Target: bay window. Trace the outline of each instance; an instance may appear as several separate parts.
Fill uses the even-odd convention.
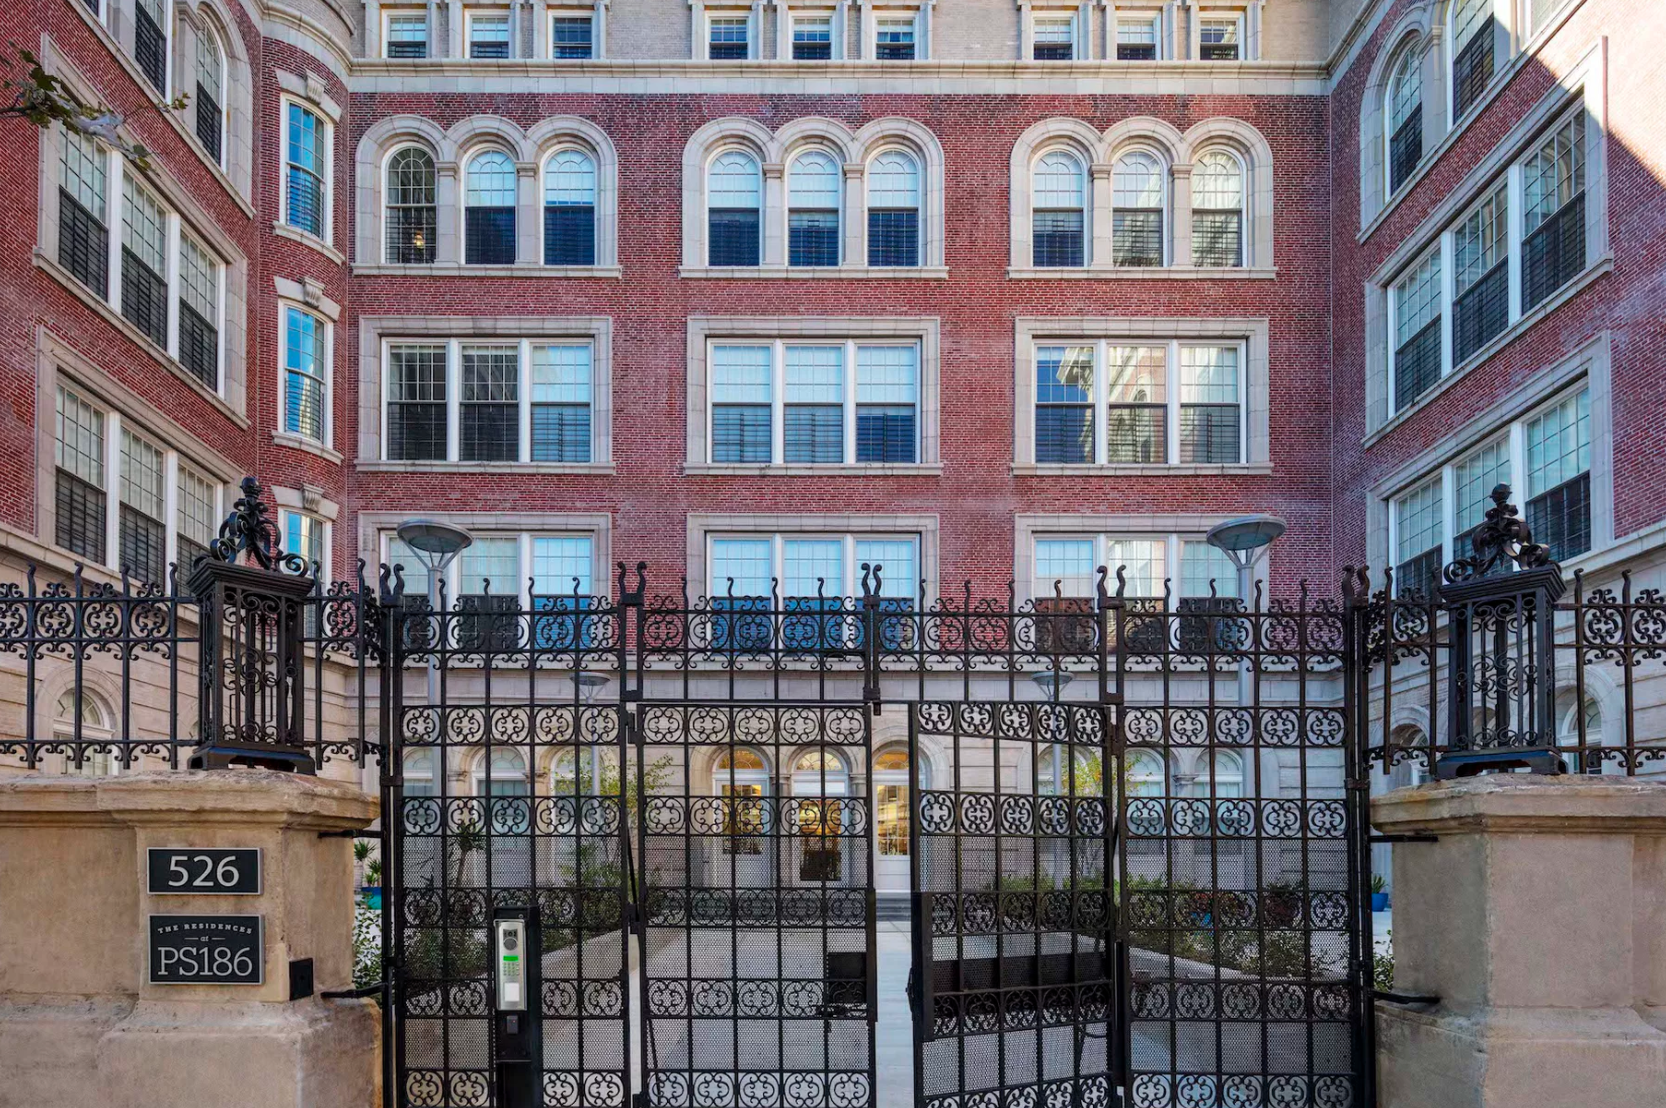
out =
[[[708,347],[711,371],[709,443],[711,463],[750,464],[798,464],[915,463],[919,459],[918,426],[920,368],[918,343],[810,341],[800,342],[714,342]]]
[[[329,128],[318,115],[294,102],[286,102],[285,126],[287,134],[284,145],[286,150],[284,194],[286,224],[327,242],[328,182],[328,154]]]
[[[298,307],[285,305],[283,309],[284,371],[283,432],[327,446],[327,417],[326,338],[328,325],[318,317]]]

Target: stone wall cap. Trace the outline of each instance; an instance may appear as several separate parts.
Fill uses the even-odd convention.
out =
[[[0,823],[261,824],[302,829],[341,830],[361,828],[375,819],[379,801],[353,783],[253,768],[218,771],[163,771],[102,778],[32,775],[0,781]]]
[[[1453,834],[1498,831],[1558,833],[1646,833],[1666,835],[1666,782],[1576,775],[1554,777],[1520,774],[1495,774],[1402,788],[1371,799],[1371,822],[1384,833],[1422,833]]]

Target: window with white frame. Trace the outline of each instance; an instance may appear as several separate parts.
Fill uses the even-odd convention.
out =
[[[171,22],[165,0],[137,0],[133,8],[134,30],[134,57],[146,79],[165,99],[168,94],[168,32]]]
[[[1451,63],[1451,119],[1455,121],[1462,117],[1479,98],[1491,82],[1496,66],[1495,53],[1496,23],[1493,11],[1494,0],[1453,0],[1449,7],[1446,39]]]
[[[1036,267],[1080,267],[1086,264],[1086,172],[1081,160],[1071,151],[1055,149],[1046,152],[1036,161],[1032,178],[1032,241],[1033,263]]]
[[[224,165],[224,137],[228,129],[225,56],[217,34],[211,27],[203,26],[199,31],[197,39],[194,119],[194,132],[216,165]]]
[[[787,651],[847,649],[860,645],[862,622],[833,613],[853,611],[849,600],[863,596],[864,566],[878,567],[881,613],[902,613],[914,610],[920,588],[919,536],[915,534],[717,533],[707,534],[707,591],[715,616],[709,636],[714,649],[767,650],[774,644]],[[879,633],[882,644],[894,649],[911,640],[906,621],[881,615]],[[780,619],[770,616],[779,604]]]
[[[516,259],[516,239],[517,173],[515,163],[508,153],[498,149],[486,149],[475,154],[467,160],[465,198],[465,262],[469,264],[496,265],[513,265]]]
[[[220,392],[220,336],[218,322],[222,317],[220,267],[216,259],[189,234],[182,231],[179,235],[179,259],[180,293],[178,308],[177,341],[178,361],[210,391]]]
[[[820,61],[831,60],[833,56],[833,19],[830,14],[794,17],[792,23],[792,59],[796,61]]]
[[[311,572],[328,573],[326,536],[328,524],[325,520],[305,512],[286,509],[281,511],[280,524],[284,538],[284,550],[305,560]]]
[[[130,174],[125,174],[123,181],[123,228],[120,289],[122,314],[158,345],[166,347],[168,343],[167,225],[169,216],[159,201]]]
[[[1536,34],[1551,21],[1555,14],[1566,5],[1567,0],[1529,0],[1528,8],[1529,28],[1523,39]]]
[[[61,129],[58,263],[102,299],[108,299],[109,231],[109,169],[113,155],[89,136]]]
[[[1119,266],[1161,266],[1165,264],[1165,242],[1164,223],[1166,168],[1162,159],[1150,151],[1136,150],[1121,155],[1114,164],[1112,182],[1112,264]]]
[[[1198,23],[1199,56],[1201,60],[1217,61],[1240,60],[1243,56],[1242,50],[1244,23],[1242,15],[1227,15],[1203,16]]]
[[[1558,121],[1500,176],[1487,184],[1474,204],[1439,236],[1425,254],[1393,280],[1387,294],[1392,346],[1390,396],[1396,411],[1408,407],[1454,368],[1473,359],[1516,322],[1587,270],[1587,215],[1584,201],[1587,129],[1584,111],[1577,109]],[[1443,340],[1443,317],[1451,311],[1451,343]],[[1453,273],[1449,288],[1442,284],[1442,269],[1449,264]],[[1520,217],[1509,210],[1512,195],[1521,197]]]
[[[750,32],[751,28],[751,17],[745,14],[714,15],[708,16],[708,59],[713,60],[744,60],[751,56]]]
[[[1473,537],[1492,505],[1491,491],[1500,484],[1509,486],[1536,542],[1549,546],[1552,558],[1561,562],[1589,551],[1592,547],[1590,388],[1582,386],[1515,421],[1389,500],[1389,544],[1400,594],[1432,596],[1442,565],[1473,554]]]
[[[130,424],[121,413],[106,408],[73,384],[59,383],[55,398],[54,494],[54,543],[89,563],[125,572],[145,584],[163,584],[170,560],[186,568],[214,537],[221,487],[142,430]],[[110,512],[110,492],[115,491],[116,511]]]
[[[510,14],[505,10],[467,11],[467,26],[468,56],[472,59],[506,59],[510,57]]]
[[[1414,44],[1404,49],[1395,64],[1387,86],[1384,139],[1387,155],[1388,193],[1393,194],[1408,178],[1422,159],[1423,120],[1423,81],[1424,49]]]
[[[1077,31],[1077,21],[1074,14],[1052,15],[1037,14],[1033,18],[1032,58],[1039,61],[1072,60],[1076,57]]]
[[[285,175],[284,196],[285,224],[328,242],[329,184],[329,149],[331,128],[320,116],[298,103],[285,101]]]
[[[840,161],[825,150],[808,150],[794,159],[788,175],[788,263],[796,267],[838,266],[840,258],[840,215],[843,187],[843,173]]]
[[[914,60],[918,57],[917,40],[917,17],[913,15],[884,15],[877,18],[875,26],[874,58],[883,61],[901,61]]]
[[[757,158],[747,151],[730,149],[721,152],[709,164],[707,182],[708,238],[708,264],[712,266],[756,266],[760,263],[762,198],[763,194],[761,166]]]
[[[428,57],[428,21],[425,11],[385,11],[384,55],[391,59],[423,59]]]
[[[551,49],[553,58],[571,60],[589,59],[595,57],[594,22],[593,16],[558,13],[551,16]]]
[[[1157,60],[1160,56],[1159,44],[1161,16],[1154,15],[1148,18],[1130,19],[1126,18],[1118,19],[1116,25],[1116,59],[1120,61],[1144,61]]]
[[[1029,584],[1036,614],[1036,638],[1041,649],[1071,652],[1092,650],[1095,633],[1093,613],[1099,580],[1098,567],[1107,567],[1107,589],[1136,599],[1168,601],[1172,596],[1176,611],[1198,615],[1198,620],[1182,619],[1175,627],[1182,650],[1200,649],[1211,634],[1219,641],[1229,637],[1234,629],[1209,622],[1207,615],[1240,606],[1238,570],[1223,553],[1208,545],[1201,535],[1162,533],[1102,534],[1037,535],[1032,541],[1032,575]],[[1140,639],[1165,633],[1163,623],[1147,623],[1132,629],[1131,646],[1142,649]]]
[[[288,304],[282,306],[284,376],[282,425],[284,432],[323,445],[328,445],[328,345],[329,323],[307,310]]]
[[[709,462],[720,464],[799,464],[916,463],[919,459],[918,428],[920,365],[919,343],[854,341],[748,342],[715,340],[709,344],[710,388]]]
[[[1036,345],[1035,460],[1037,464],[1237,464],[1243,460],[1245,351],[1243,343],[1205,343],[1158,340],[1147,342],[1044,343]]]
[[[1243,265],[1244,211],[1244,169],[1237,156],[1229,151],[1217,149],[1204,152],[1195,160],[1192,181],[1192,232],[1193,264],[1198,266],[1235,267]]]
[[[553,266],[592,266],[596,260],[596,207],[597,173],[595,160],[589,152],[573,145],[554,150],[544,164],[544,263]]]
[[[437,176],[434,158],[428,150],[418,146],[405,146],[395,151],[388,161],[386,178],[385,237],[386,261],[390,264],[427,264],[435,261],[437,246]]]
[[[511,342],[455,340],[385,342],[387,456],[389,460],[522,463],[526,462],[584,464],[593,458],[593,348],[589,341],[527,339]]]
[[[868,265],[876,267],[915,266],[920,264],[920,214],[921,198],[920,165],[914,154],[893,148],[880,152],[869,164],[866,176],[868,232]]]

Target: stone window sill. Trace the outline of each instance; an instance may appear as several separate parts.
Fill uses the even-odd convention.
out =
[[[827,476],[939,476],[942,472],[941,463],[892,464],[888,463],[825,464],[761,464],[691,463],[684,466],[685,476],[761,476],[765,477],[798,476],[822,477]]]
[[[612,462],[577,463],[424,461],[372,460],[357,462],[356,470],[367,473],[415,473],[490,474],[509,476],[524,475],[611,475],[616,471]]]
[[[780,265],[749,267],[684,266],[679,271],[679,277],[694,279],[784,279],[807,280],[849,279],[946,279],[949,272],[947,266],[894,267],[852,266],[826,267],[792,267]]]
[[[352,266],[354,276],[477,277],[588,278],[619,278],[623,275],[621,266],[578,266],[510,265],[475,265],[453,262],[435,263],[420,265],[361,263]]]
[[[106,301],[96,295],[56,262],[36,250],[33,255],[34,263],[99,314],[124,336],[144,350],[170,374],[188,386],[240,429],[247,429],[251,422],[219,395],[209,389],[181,366],[161,347],[118,312]]]
[[[1198,476],[1259,476],[1270,475],[1275,471],[1272,463],[1200,464],[1044,464],[1018,463],[1011,467],[1012,476],[1041,477],[1115,477],[1140,476],[1167,477]]]
[[[274,233],[279,237],[300,243],[313,249],[337,265],[345,264],[345,256],[327,243],[312,234],[295,228],[280,220],[273,224]]]
[[[1007,272],[1008,278],[1018,280],[1091,279],[1182,280],[1217,279],[1274,279],[1278,273],[1276,267],[1207,267],[1185,266],[1141,267],[1121,266],[1088,266],[1084,267],[1010,267]]]
[[[272,440],[276,445],[313,454],[335,465],[341,465],[344,457],[338,452],[320,443],[302,436],[282,431],[273,431]]]

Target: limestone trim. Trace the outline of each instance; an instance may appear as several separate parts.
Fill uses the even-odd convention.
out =
[[[1237,340],[1244,348],[1244,392],[1239,401],[1244,407],[1244,452],[1241,463],[1194,468],[1206,473],[1239,473],[1270,472],[1270,324],[1266,318],[1197,317],[1137,318],[1018,317],[1014,323],[1014,473],[1060,475],[1086,472],[1111,476],[1124,470],[1119,464],[1066,466],[1042,465],[1035,462],[1036,344],[1048,341],[1123,340],[1188,341]],[[1179,475],[1194,467],[1182,465],[1141,465],[1129,467],[1131,471],[1157,470],[1166,475]]]
[[[1226,116],[1201,120],[1183,134],[1166,121],[1152,117],[1129,117],[1100,132],[1082,120],[1057,116],[1033,124],[1015,142],[1010,160],[1009,217],[1010,256],[1008,276],[1025,278],[1094,277],[1264,277],[1276,274],[1273,231],[1274,167],[1271,148],[1265,137],[1247,122]],[[1115,163],[1125,154],[1136,149],[1153,153],[1164,166],[1164,265],[1160,267],[1120,267],[1113,265],[1112,225]],[[1078,268],[1038,267],[1033,264],[1033,181],[1036,164],[1044,155],[1064,149],[1080,162],[1084,175],[1084,265]],[[1216,149],[1229,151],[1242,169],[1241,244],[1241,267],[1194,267],[1191,234],[1193,196],[1192,167],[1198,158]]]
[[[685,472],[691,474],[736,472],[787,476],[807,468],[815,473],[902,474],[932,475],[941,471],[940,434],[941,393],[940,384],[940,320],[935,317],[822,317],[696,316],[687,319],[686,439]],[[801,466],[782,464],[734,466],[709,462],[709,377],[708,348],[711,341],[731,338],[739,340],[796,339],[856,340],[915,339],[919,345],[918,417],[919,429],[919,459],[915,464]]]
[[[1554,778],[1529,775],[1495,775],[1424,784],[1412,789],[1400,789],[1371,798],[1371,822],[1386,834],[1441,832],[1443,836],[1493,833],[1592,834],[1627,833],[1666,837],[1666,786],[1657,781],[1578,775]]]
[[[690,512],[687,517],[686,576],[692,590],[707,594],[707,544],[710,537],[782,534],[916,535],[919,543],[917,569],[922,580],[925,606],[929,607],[939,594],[940,519],[936,513],[867,514],[863,513],[794,513],[790,514],[704,513]]]
[[[742,117],[726,117],[711,121],[695,131],[685,146],[683,160],[683,276],[774,277],[787,275],[787,172],[794,159],[808,149],[823,149],[843,164],[841,224],[842,236],[840,266],[799,269],[804,276],[874,277],[933,276],[946,272],[944,154],[935,134],[921,122],[903,117],[878,118],[853,131],[838,121],[821,117],[799,117],[772,132],[756,121]],[[712,267],[708,265],[707,174],[718,155],[739,148],[757,160],[763,174],[759,267]],[[919,177],[919,267],[868,267],[866,169],[881,153],[898,148],[914,160]]]

